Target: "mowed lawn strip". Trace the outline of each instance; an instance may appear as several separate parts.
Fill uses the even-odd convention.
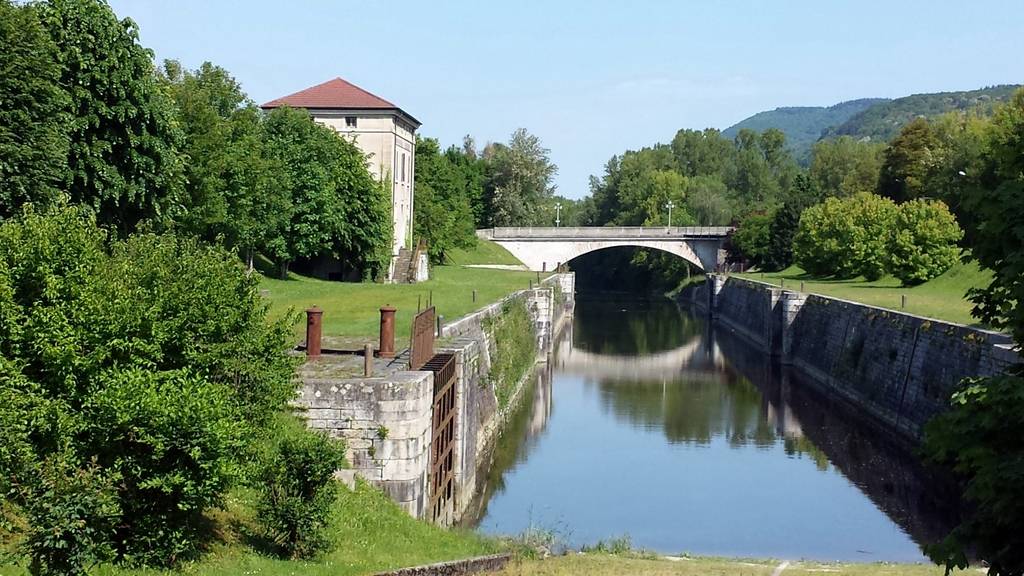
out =
[[[323,310],[323,333],[325,337],[371,341],[379,335],[379,308],[388,305],[396,307],[396,341],[400,346],[407,344],[412,320],[419,306],[425,309],[431,298],[439,314],[450,320],[456,319],[519,290],[526,289],[539,278],[537,273],[531,272],[462,267],[466,264],[489,264],[516,265],[521,263],[499,245],[481,239],[473,249],[453,251],[449,259],[453,264],[442,266],[431,266],[431,280],[414,284],[350,283],[320,280],[291,274],[288,280],[263,277],[260,286],[271,305],[271,317],[281,317],[291,309],[299,313],[315,305]],[[299,317],[295,327],[296,337],[300,339],[304,324]]]
[[[540,560],[515,560],[502,572],[500,576],[567,576],[571,575],[606,576],[630,575],[644,576],[770,576],[783,562],[776,560],[753,560],[701,557],[688,557],[672,560],[633,554],[615,555],[600,553],[574,554]],[[863,564],[821,563],[802,561],[789,563],[781,573],[784,576],[806,575],[851,576],[942,576],[944,572],[942,568],[929,564],[887,564],[883,563]]]
[[[930,281],[913,287],[905,287],[894,277],[886,277],[870,282],[861,277],[844,280],[813,278],[796,266],[777,272],[734,274],[739,277],[762,281],[776,285],[784,285],[786,289],[799,290],[803,281],[804,291],[900,311],[902,296],[906,295],[906,312],[922,316],[968,325],[978,325],[979,321],[971,315],[972,304],[965,296],[970,288],[987,286],[992,277],[991,272],[979,269],[975,262],[966,264],[958,263],[945,273]]]

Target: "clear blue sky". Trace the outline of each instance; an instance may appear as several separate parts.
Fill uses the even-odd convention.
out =
[[[978,88],[984,85],[1024,82],[1024,0],[987,1],[903,0],[596,1],[344,1],[112,0],[114,11],[139,23],[142,43],[155,51],[157,58],[176,58],[192,69],[207,59],[231,71],[252,98],[260,103],[339,76],[399,105],[424,123],[420,133],[450,145],[471,133],[479,143],[504,140],[520,126],[540,136],[559,167],[558,192],[574,198],[587,193],[587,176],[601,173],[607,158],[624,150],[670,140],[678,128],[724,128],[756,112],[781,106],[826,105],[862,97],[897,97],[914,93]]]

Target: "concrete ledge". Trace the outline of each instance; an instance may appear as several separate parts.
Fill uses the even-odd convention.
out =
[[[499,554],[413,567],[405,568],[393,571],[381,572],[375,576],[450,576],[491,572],[502,570],[512,558],[510,553]]]

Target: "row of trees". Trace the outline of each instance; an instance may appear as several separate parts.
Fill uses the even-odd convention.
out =
[[[559,199],[554,196],[555,187],[552,181],[557,169],[538,137],[523,129],[516,129],[507,143],[489,143],[479,153],[472,138],[466,136],[461,147],[452,146],[442,151],[438,142],[430,137],[417,140],[415,186],[415,235],[427,241],[432,261],[442,264],[448,251],[454,248],[468,248],[476,242],[475,229],[499,226],[550,225],[555,216],[553,206]]]
[[[264,116],[225,69],[207,63],[190,72],[171,60],[156,71],[151,52],[138,43],[138,30],[130,20],[120,21],[102,0],[52,0],[23,6],[0,0],[0,41],[4,46],[0,71],[0,219],[17,215],[25,204],[48,205],[65,195],[75,204],[91,208],[100,223],[123,237],[136,230],[173,230],[224,245],[252,261],[258,251],[275,260],[285,272],[292,261],[331,255],[341,260],[353,276],[374,277],[386,268],[390,253],[390,198],[383,185],[368,174],[365,157],[353,143],[314,122],[304,111],[280,109]]]

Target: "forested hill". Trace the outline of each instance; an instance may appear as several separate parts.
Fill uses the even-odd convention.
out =
[[[759,132],[769,128],[778,128],[786,134],[787,146],[799,162],[808,159],[811,146],[829,129],[841,125],[876,105],[887,102],[887,99],[865,98],[840,103],[829,107],[784,107],[758,113],[745,119],[723,131],[723,136],[733,139],[740,129],[746,128]]]
[[[828,107],[788,107],[757,113],[724,130],[721,134],[732,139],[740,129],[747,128],[760,132],[768,128],[778,128],[786,134],[787,146],[797,161],[806,165],[810,158],[810,150],[814,143],[822,138],[848,135],[858,139],[886,142],[896,135],[902,126],[917,117],[931,118],[953,110],[975,110],[987,116],[998,103],[1007,101],[1019,85],[999,85],[976,90],[918,94],[895,99],[869,98],[848,101]]]
[[[951,92],[918,94],[878,103],[852,116],[842,123],[835,124],[827,131],[826,136],[848,135],[858,138],[869,138],[874,141],[888,141],[897,134],[902,126],[919,116],[930,118],[955,110],[974,110],[986,115],[990,114],[997,103],[1008,101],[1019,85],[999,85],[976,90]]]

